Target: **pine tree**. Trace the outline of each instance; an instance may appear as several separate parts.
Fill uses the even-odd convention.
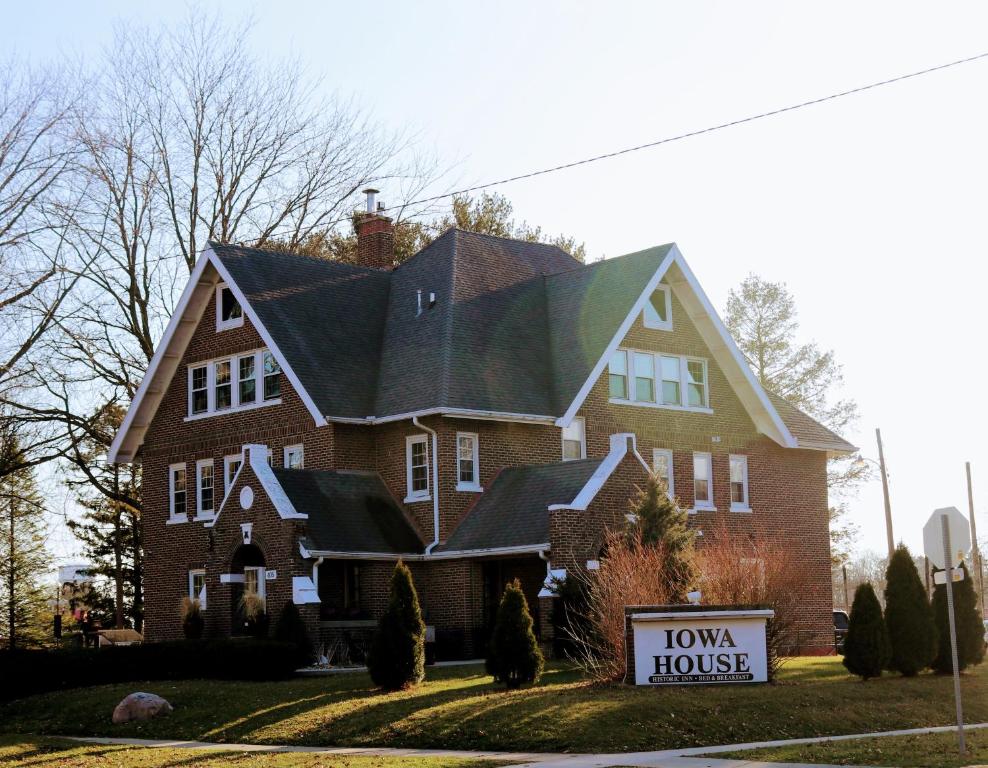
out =
[[[891,651],[887,628],[884,621],[880,604],[871,584],[867,581],[856,589],[851,611],[849,629],[845,640],[843,665],[852,673],[866,679],[880,676],[888,663]]]
[[[41,644],[48,634],[47,623],[49,619],[43,582],[50,564],[50,558],[46,552],[44,505],[38,492],[33,469],[18,469],[0,479],[0,606],[3,612],[2,623],[10,648]],[[0,462],[9,466],[20,451],[16,433],[4,428],[0,434]]]
[[[978,607],[978,601],[973,582],[965,563],[960,566],[965,578],[961,581],[952,583],[959,670],[962,671],[969,666],[979,664],[984,658],[985,653],[984,638],[984,627]],[[945,584],[935,586],[933,601],[933,611],[939,638],[938,651],[931,666],[938,674],[949,674],[953,672],[946,588]]]
[[[91,573],[110,582],[113,602],[113,616],[101,617],[119,627],[130,626],[141,632],[143,621],[143,532],[140,508],[119,499],[141,499],[141,473],[139,464],[107,466],[105,462],[105,446],[101,440],[83,440],[75,451],[75,463],[86,467],[83,477],[69,480],[68,485],[77,489],[77,502],[85,511],[80,519],[67,521],[69,528],[82,545],[82,551],[92,566]],[[126,411],[118,406],[106,406],[93,417],[94,430],[112,435],[117,431]],[[93,490],[96,482],[106,493]],[[97,588],[102,595],[104,588]]]
[[[693,589],[698,577],[695,549],[695,531],[689,527],[687,513],[668,493],[664,482],[656,473],[650,473],[643,486],[638,489],[630,504],[631,520],[629,534],[644,546],[662,547],[664,551],[664,573],[656,575],[669,585],[670,599],[674,602],[685,602],[687,593]]]
[[[424,651],[425,629],[416,592],[410,571],[400,560],[395,567],[391,580],[389,601],[386,611],[379,620],[368,659],[369,672],[374,683],[387,690],[397,690],[413,686],[424,679]]]
[[[502,682],[510,689],[517,688],[522,684],[538,681],[543,669],[544,660],[533,631],[533,623],[526,599],[517,579],[506,585],[499,607],[486,661],[487,672],[493,676],[496,682]]]
[[[293,602],[287,602],[283,608],[280,614],[274,630],[274,639],[283,642],[293,643],[298,651],[298,667],[306,666],[312,662],[314,655],[313,645],[305,623]]]
[[[886,574],[885,601],[885,621],[891,646],[890,668],[906,676],[913,676],[930,665],[936,654],[937,646],[937,633],[932,611],[924,586],[909,550],[901,543],[891,558]]]

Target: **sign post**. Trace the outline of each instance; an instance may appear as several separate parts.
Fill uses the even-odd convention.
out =
[[[949,630],[953,671],[955,704],[958,733],[958,745],[961,756],[966,755],[966,749],[963,719],[953,594],[954,570],[962,561],[965,553],[970,546],[970,534],[966,519],[955,507],[937,509],[924,526],[924,545],[927,557],[937,565],[945,569],[945,584],[947,599]]]

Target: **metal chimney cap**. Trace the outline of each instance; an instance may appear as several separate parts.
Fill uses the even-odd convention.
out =
[[[378,208],[376,201],[376,196],[379,192],[379,190],[368,187],[361,191],[366,195],[366,213],[376,213]]]

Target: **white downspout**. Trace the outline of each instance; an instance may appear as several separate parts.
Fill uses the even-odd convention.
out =
[[[324,556],[319,556],[313,564],[312,571],[312,580],[315,587],[318,596],[318,570],[320,565],[324,562]]]
[[[416,416],[412,418],[412,423],[417,427],[428,433],[432,436],[433,483],[432,487],[434,522],[434,540],[425,548],[425,554],[429,555],[434,548],[439,544],[440,536],[439,491],[438,450],[437,434],[434,430],[420,423],[418,417]]]

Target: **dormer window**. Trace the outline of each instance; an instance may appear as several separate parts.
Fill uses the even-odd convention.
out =
[[[219,284],[216,289],[216,322],[217,332],[243,326],[243,312],[242,307],[230,288],[224,284]]]
[[[646,328],[664,330],[672,330],[672,318],[671,297],[669,287],[665,285],[659,285],[645,304],[643,315],[643,323]]]

